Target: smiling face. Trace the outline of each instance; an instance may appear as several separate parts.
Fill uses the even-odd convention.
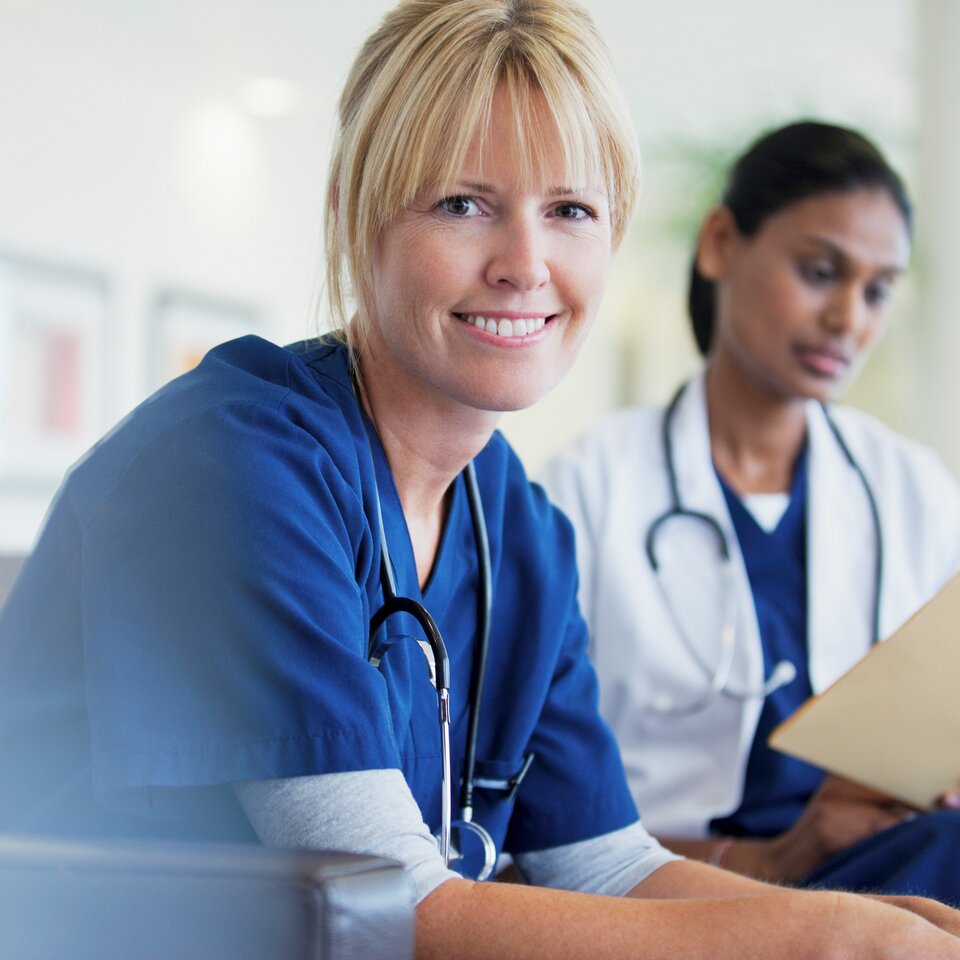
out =
[[[711,364],[737,372],[739,378],[781,399],[833,399],[852,379],[887,323],[893,282],[905,268],[909,253],[909,234],[902,212],[884,189],[861,189],[820,194],[795,202],[769,217],[751,238],[740,235],[728,210],[719,207],[703,225],[697,263],[704,276],[716,282],[716,328],[710,356]]]
[[[496,93],[485,138],[472,144],[457,182],[448,189],[422,193],[381,235],[374,259],[369,314],[364,318],[368,336],[361,361],[365,379],[390,384],[390,394],[419,403],[494,412],[525,408],[551,389],[569,369],[599,308],[611,257],[610,211],[605,186],[567,183],[559,143],[547,140],[540,172],[525,176],[515,136],[516,123],[507,97]],[[532,93],[534,116],[549,124],[546,108]]]

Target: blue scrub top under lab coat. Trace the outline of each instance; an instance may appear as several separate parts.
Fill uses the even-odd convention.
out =
[[[391,472],[375,434],[369,442],[350,385],[344,348],[323,340],[284,349],[250,336],[218,347],[193,371],[169,384],[135,410],[73,468],[54,503],[44,529],[0,619],[0,829],[102,835],[254,839],[229,785],[232,781],[399,767],[432,829],[440,825],[440,767],[436,696],[418,645],[405,641],[390,651],[379,671],[366,662],[368,623],[381,601],[373,462],[399,591],[420,599],[412,550]],[[491,548],[494,600],[490,650],[479,735],[477,777],[510,778],[532,751],[537,756],[515,798],[478,789],[475,813],[503,850],[523,851],[578,841],[625,826],[636,819],[615,744],[597,714],[597,685],[585,652],[587,631],[577,608],[573,534],[567,521],[528,480],[506,441],[497,433],[475,460]],[[422,595],[451,653],[453,779],[462,768],[477,610],[477,553],[462,479],[458,478],[432,576]],[[391,618],[388,629],[403,632],[404,624]]]
[[[778,662],[787,661],[795,666],[795,679],[772,692],[764,700],[747,765],[741,805],[733,814],[710,823],[713,831],[721,835],[771,838],[794,825],[823,779],[823,771],[803,761],[777,751],[767,745],[771,732],[803,705],[812,694],[808,665],[807,620],[807,562],[806,539],[808,451],[805,445],[795,466],[787,508],[772,531],[763,529],[719,473],[719,479],[744,560],[752,592],[762,646],[765,676],[770,676]]]

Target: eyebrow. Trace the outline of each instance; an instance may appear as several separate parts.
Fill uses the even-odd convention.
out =
[[[583,192],[601,192],[606,195],[605,191],[599,191],[594,188],[583,187],[579,188],[563,185],[552,187],[544,192],[549,196],[556,197],[574,195]],[[456,189],[463,189],[467,192],[474,193],[496,193],[496,188],[492,185],[476,181],[460,181],[455,186]]]
[[[825,238],[815,235],[806,235],[802,238],[808,242],[826,249],[844,261],[851,259],[849,254],[839,245]],[[893,264],[879,267],[877,272],[891,274],[896,276],[904,273],[906,268],[906,264]]]

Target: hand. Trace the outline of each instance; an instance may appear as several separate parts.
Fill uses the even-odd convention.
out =
[[[723,866],[764,880],[796,883],[825,860],[864,839],[900,823],[915,813],[914,809],[888,796],[834,776],[828,776],[809,802],[802,815],[791,829],[771,840],[737,842],[724,855]]]
[[[866,950],[866,957],[908,957],[929,960],[960,956],[960,912],[936,901],[918,897],[858,897],[848,894],[838,894],[845,902],[837,914],[841,915],[850,911],[844,926],[854,931],[854,941],[862,945],[864,934],[875,941]],[[860,908],[865,900],[873,900],[884,908],[882,913],[869,917],[869,926],[864,930],[861,925],[865,918],[862,909],[853,908],[852,899],[860,899]],[[839,955],[847,956],[845,951]]]
[[[937,806],[939,809],[950,810],[960,810],[960,788],[953,787],[944,791],[938,799]]]
[[[955,937],[960,938],[960,911],[937,901],[923,897],[912,896],[868,895],[868,899],[876,900],[889,905],[895,906],[915,914]]]

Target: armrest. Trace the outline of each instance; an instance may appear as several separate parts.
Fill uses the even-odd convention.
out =
[[[18,555],[0,555],[0,606],[2,606],[17,576],[25,558]]]
[[[308,960],[402,960],[413,957],[413,904],[409,881],[399,864],[380,858],[333,852],[269,849],[253,845],[93,842],[0,836],[0,960]]]

